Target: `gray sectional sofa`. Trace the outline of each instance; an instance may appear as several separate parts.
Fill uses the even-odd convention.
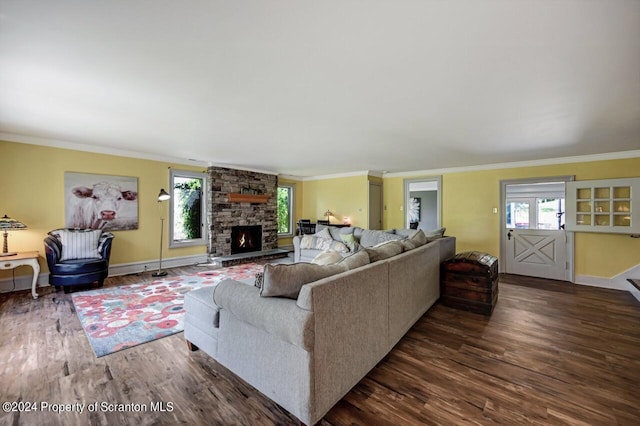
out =
[[[408,229],[370,230],[357,227],[351,227],[343,228],[320,225],[316,225],[317,233],[322,232],[328,232],[328,236],[338,244],[344,244],[347,235],[353,235],[356,242],[356,250],[363,248],[368,248],[388,241],[399,240],[415,235],[418,230]],[[296,236],[293,238],[294,252],[294,262],[310,262],[325,249],[324,244],[317,249],[313,244],[317,239],[309,241],[314,238],[314,234],[304,236]],[[430,241],[443,236],[445,228],[441,228],[426,233],[427,240]],[[353,248],[346,247],[348,251],[340,251],[343,256],[347,256],[351,253]],[[304,244],[305,240],[311,242],[311,244]]]
[[[265,293],[277,294],[276,277],[289,277],[289,284],[301,277],[313,280],[325,267],[312,264],[276,265],[266,266],[261,290],[248,282],[225,280],[213,288],[204,288],[188,293],[185,298],[185,340],[198,347],[306,424],[315,424],[388,353],[410,328],[439,298],[439,266],[442,261],[455,255],[455,237],[443,237],[422,245],[397,241],[378,247],[364,249],[334,265],[329,265],[331,275],[300,285],[297,295],[286,289],[287,297],[265,297]]]

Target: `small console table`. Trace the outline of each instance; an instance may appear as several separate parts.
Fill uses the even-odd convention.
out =
[[[32,295],[35,300],[39,297],[36,291],[37,282],[40,271],[40,267],[38,261],[39,254],[38,251],[32,251],[30,252],[25,252],[17,253],[16,255],[0,257],[0,269],[13,269],[19,266],[26,265],[31,266],[33,270],[32,287]]]

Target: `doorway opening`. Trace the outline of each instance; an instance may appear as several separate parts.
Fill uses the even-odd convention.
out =
[[[501,181],[501,219],[500,252],[502,261],[500,265],[501,272],[567,281],[573,281],[573,233],[565,231],[565,192],[566,182],[574,179],[569,176]]]
[[[431,178],[415,179],[404,179],[404,224],[405,228],[420,229],[424,231],[430,231],[441,227],[441,176]]]

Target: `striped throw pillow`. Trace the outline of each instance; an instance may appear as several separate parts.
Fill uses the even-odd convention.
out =
[[[102,258],[98,250],[98,244],[102,231],[100,230],[61,230],[59,233],[62,245],[61,261],[73,259]]]

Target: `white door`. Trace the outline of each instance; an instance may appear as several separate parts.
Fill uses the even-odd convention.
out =
[[[566,238],[564,230],[536,230],[532,229],[524,230],[515,228],[508,230],[506,273],[561,280],[567,280],[566,247]]]
[[[559,183],[546,184],[548,187],[537,185],[508,185],[507,190],[506,215],[505,250],[505,273],[561,280],[570,280],[569,267],[567,260],[567,234],[564,228],[564,182],[561,182],[562,192],[558,191]]]

